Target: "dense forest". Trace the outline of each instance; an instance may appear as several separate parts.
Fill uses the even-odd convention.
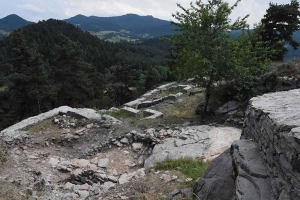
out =
[[[170,46],[158,39],[153,39],[140,44],[120,43],[116,44],[104,41],[65,22],[53,19],[29,25],[15,31],[0,42],[0,130],[18,121],[62,105],[68,105],[74,107],[85,107],[104,108],[120,105],[138,96],[158,83],[169,80],[170,76],[168,67],[169,59],[167,58]]]

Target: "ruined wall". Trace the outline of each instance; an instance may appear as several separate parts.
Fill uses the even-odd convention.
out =
[[[195,193],[199,197],[209,200],[214,200],[221,199],[220,196],[224,196],[224,190],[228,191],[229,196],[226,196],[227,199],[234,200],[300,200],[300,89],[290,91],[271,93],[256,97],[251,99],[248,106],[241,139],[233,143],[231,147],[230,153],[223,153],[209,166],[209,170],[196,183]],[[229,186],[228,181],[234,180],[234,186]]]
[[[247,140],[252,140],[256,143],[258,156],[260,155],[263,159],[265,166],[261,168],[261,171],[266,170],[266,175],[265,179],[268,180],[271,191],[271,197],[268,199],[300,199],[300,114],[300,89],[283,92],[279,92],[267,94],[259,97],[252,98],[246,112],[246,117],[242,134],[242,137]],[[241,149],[246,144],[237,144],[232,147],[234,152],[233,156],[236,166],[241,165],[235,155],[241,154]],[[257,163],[248,164],[249,167]]]

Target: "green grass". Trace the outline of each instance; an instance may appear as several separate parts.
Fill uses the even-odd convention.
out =
[[[0,87],[0,92],[4,92],[7,88],[7,86],[4,86]]]
[[[129,113],[125,111],[120,109],[121,110],[111,112],[107,111],[109,112],[103,113],[109,115],[117,119],[131,118],[129,117],[131,117],[130,113]]]
[[[28,132],[31,133],[36,133],[40,131],[44,130],[52,125],[52,121],[51,120],[53,119],[49,119],[45,120],[28,128]]]
[[[206,171],[209,164],[209,162],[205,162],[201,159],[183,158],[176,160],[172,160],[168,159],[164,161],[157,163],[155,170],[177,170],[181,172],[188,177],[193,178],[191,179],[195,180],[202,176],[205,172]]]

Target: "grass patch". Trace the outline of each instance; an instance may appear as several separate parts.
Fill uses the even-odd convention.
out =
[[[168,159],[164,161],[157,163],[155,170],[177,170],[181,172],[187,176],[195,180],[202,176],[205,172],[206,171],[209,164],[209,162],[205,162],[201,159],[184,158],[180,158],[182,159],[174,160]]]
[[[7,89],[7,86],[4,86],[0,87],[0,93],[3,92]]]
[[[28,132],[31,133],[36,133],[40,131],[44,130],[48,128],[52,125],[52,119],[48,119],[46,120],[45,120],[28,128]]]
[[[121,109],[118,109],[120,110],[109,112],[109,111],[105,113],[103,113],[109,115],[117,119],[121,119],[133,117],[130,115],[131,114]]]

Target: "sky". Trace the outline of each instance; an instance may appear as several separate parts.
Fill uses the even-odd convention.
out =
[[[179,3],[185,8],[190,8],[190,1],[195,2],[195,0],[0,0],[0,19],[10,14],[16,14],[29,21],[36,22],[40,20],[46,20],[50,18],[59,19],[66,19],[74,16],[78,14],[82,14],[88,16],[99,16],[103,17],[110,16],[117,16],[132,13],[142,15],[152,15],[153,17],[168,20],[173,20],[172,13],[176,13],[176,11],[180,11],[176,4]],[[247,21],[251,26],[255,23],[259,22],[265,13],[269,5],[270,0],[242,0],[231,16],[232,20],[234,20],[239,16],[243,17],[247,14],[251,14]],[[280,4],[286,4],[290,2],[290,0],[272,0],[272,2]],[[232,5],[237,1],[235,0],[223,0]]]

